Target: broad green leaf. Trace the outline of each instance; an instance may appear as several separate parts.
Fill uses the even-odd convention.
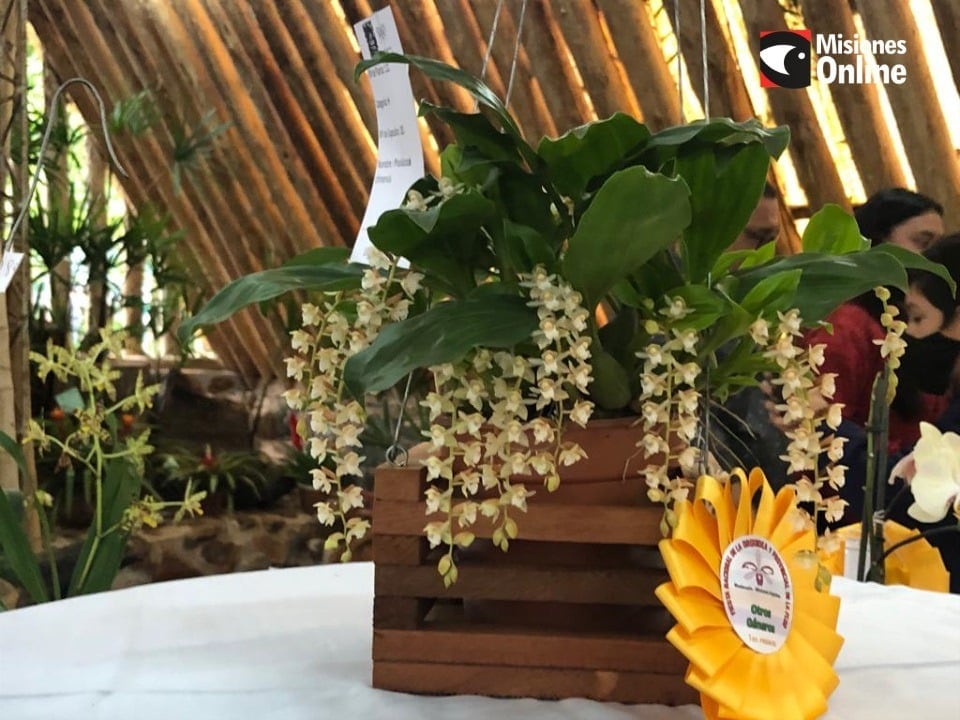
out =
[[[675,166],[676,173],[684,179],[690,189],[692,216],[691,224],[684,232],[684,253],[689,280],[702,282],[714,266],[717,260],[732,244],[746,225],[762,194],[769,163],[769,155],[762,145],[755,143],[729,147],[701,146],[679,154]]]
[[[752,143],[761,143],[771,157],[778,158],[789,142],[790,133],[787,126],[767,128],[754,119],[738,123],[728,118],[715,118],[708,120],[699,120],[683,125],[668,128],[654,134],[645,145],[645,149],[669,149],[693,143],[699,143],[707,145],[718,144],[726,145]]]
[[[582,217],[576,231],[569,241],[568,249],[563,261],[564,275],[585,297],[588,307],[593,307],[600,299],[623,279],[638,271],[655,255],[677,240],[690,221],[691,213],[688,187],[681,180],[652,173],[642,167],[633,167],[613,174],[597,192],[593,201]]]
[[[585,124],[571,130],[558,138],[542,138],[536,152],[546,163],[550,176],[559,192],[576,200],[580,198],[592,179],[610,172],[617,168],[628,154],[650,137],[649,129],[624,113],[616,113],[606,119]]]
[[[842,254],[863,251],[870,247],[869,241],[862,237],[855,219],[838,205],[828,204],[812,216],[803,234],[802,245],[804,252],[812,252]]]
[[[521,160],[515,137],[496,128],[485,115],[478,113],[462,113],[424,101],[421,101],[419,114],[423,116],[434,114],[453,130],[458,146],[463,150],[472,149],[487,161],[504,162],[516,162]]]
[[[599,408],[607,410],[616,410],[626,407],[630,402],[632,398],[630,379],[624,367],[608,352],[601,347],[593,350],[591,360],[593,379],[588,388],[589,395]]]
[[[182,342],[188,341],[197,329],[221,322],[247,306],[273,299],[285,293],[298,290],[335,291],[359,287],[363,266],[356,264],[343,264],[339,262],[317,265],[289,265],[248,275],[233,281],[221,290],[195,315],[187,319],[179,329],[178,336]]]
[[[751,288],[742,299],[739,304],[748,312],[758,316],[762,314],[768,316],[777,311],[784,311],[790,308],[794,298],[803,273],[801,269],[794,269],[770,276],[765,278]]]
[[[735,272],[744,293],[767,277],[798,269],[803,272],[792,305],[798,308],[805,322],[813,323],[823,319],[840,304],[880,285],[906,289],[907,276],[902,263],[891,254],[872,251],[837,255],[813,253],[804,253],[778,258],[765,265]]]
[[[370,240],[377,248],[408,259],[415,267],[444,282],[452,293],[462,296],[475,286],[474,273],[484,271],[496,263],[496,259],[490,251],[488,239],[482,231],[483,226],[496,220],[497,211],[493,203],[473,188],[455,195],[425,210],[417,210],[406,208],[388,211],[382,214],[375,225],[369,229]]]
[[[899,261],[907,270],[920,270],[932,273],[944,280],[950,288],[951,292],[955,295],[957,291],[956,283],[948,269],[941,264],[932,262],[924,256],[890,243],[882,243],[871,248],[869,252],[874,253],[883,253],[891,255]]]
[[[119,527],[125,512],[136,501],[140,488],[140,478],[133,464],[126,458],[108,459],[105,466],[102,490],[102,529],[114,529],[98,538],[96,521],[91,524],[80,552],[70,583],[68,595],[73,596],[105,591],[110,589],[118,571],[125,552],[128,533]]]
[[[385,327],[371,346],[349,359],[343,371],[347,387],[355,397],[387,390],[413,370],[458,360],[474,347],[508,348],[528,340],[538,325],[537,313],[518,295],[510,295],[493,286],[483,286],[467,297],[438,304],[424,313]]]

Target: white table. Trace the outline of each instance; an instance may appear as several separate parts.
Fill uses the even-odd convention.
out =
[[[370,688],[373,565],[359,564],[263,571],[157,584],[0,613],[0,717],[4,720],[104,720],[309,719],[462,720],[567,718],[676,720],[702,718],[699,709],[604,704],[583,700],[552,702],[461,697],[445,698],[421,697],[374,690]],[[960,720],[960,598],[893,587],[884,588],[836,578],[833,589],[844,598],[839,630],[847,639],[837,664],[841,680],[826,717],[847,720]]]

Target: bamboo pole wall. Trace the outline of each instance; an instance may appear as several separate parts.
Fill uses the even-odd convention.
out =
[[[121,183],[134,205],[152,204],[171,213],[175,224],[186,231],[185,249],[206,286],[215,290],[242,274],[274,266],[296,253],[320,245],[349,245],[357,232],[375,167],[377,126],[368,81],[353,82],[352,74],[358,55],[351,25],[380,7],[392,6],[406,51],[441,59],[479,74],[498,0],[29,0],[30,18],[59,77],[83,75],[101,87],[109,107],[141,90],[151,89],[159,104],[161,123],[142,136],[115,138],[121,160],[132,174]],[[914,182],[945,205],[948,229],[960,228],[960,166],[955,137],[936,94],[953,93],[960,70],[960,0],[933,0],[932,10],[948,59],[935,78],[923,46],[931,28],[921,29],[909,0],[799,0],[704,0],[710,115],[788,123],[794,135],[786,163],[776,168],[775,179],[789,197],[807,197],[800,216],[830,201],[850,208],[881,187]],[[704,104],[698,0],[528,0],[510,106],[529,140],[563,132],[580,123],[618,111],[631,113],[657,130],[680,119],[673,22],[677,2],[681,18],[679,40],[689,121],[693,96]],[[755,66],[759,31],[798,26],[851,36],[860,22],[870,37],[907,40],[908,83],[896,88],[833,85],[819,92],[758,89]],[[250,310],[213,331],[210,339],[226,363],[251,378],[278,373],[287,345],[278,324]],[[485,76],[496,92],[505,95],[523,0],[505,0]],[[176,185],[173,180],[173,154],[178,133],[197,127],[205,120],[227,128]],[[474,104],[464,91],[410,72],[415,96],[470,112]],[[421,126],[428,171],[439,171],[435,149],[452,140],[446,129],[429,118]],[[98,135],[94,103],[79,91],[74,99]],[[785,248],[797,244],[792,223],[785,235]],[[821,98],[830,98],[831,112],[825,114]]]

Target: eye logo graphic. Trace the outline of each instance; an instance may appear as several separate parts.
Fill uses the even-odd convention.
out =
[[[809,86],[811,81],[811,30],[804,29],[792,31],[768,31],[760,33],[760,67],[762,87],[779,87],[797,89]]]

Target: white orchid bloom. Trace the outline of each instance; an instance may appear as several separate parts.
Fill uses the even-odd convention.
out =
[[[908,510],[909,515],[920,522],[931,523],[941,521],[951,509],[960,510],[960,436],[952,432],[942,433],[934,426],[928,423],[920,422],[921,436],[913,452],[916,468],[916,472],[911,484],[911,488],[915,501]]]

